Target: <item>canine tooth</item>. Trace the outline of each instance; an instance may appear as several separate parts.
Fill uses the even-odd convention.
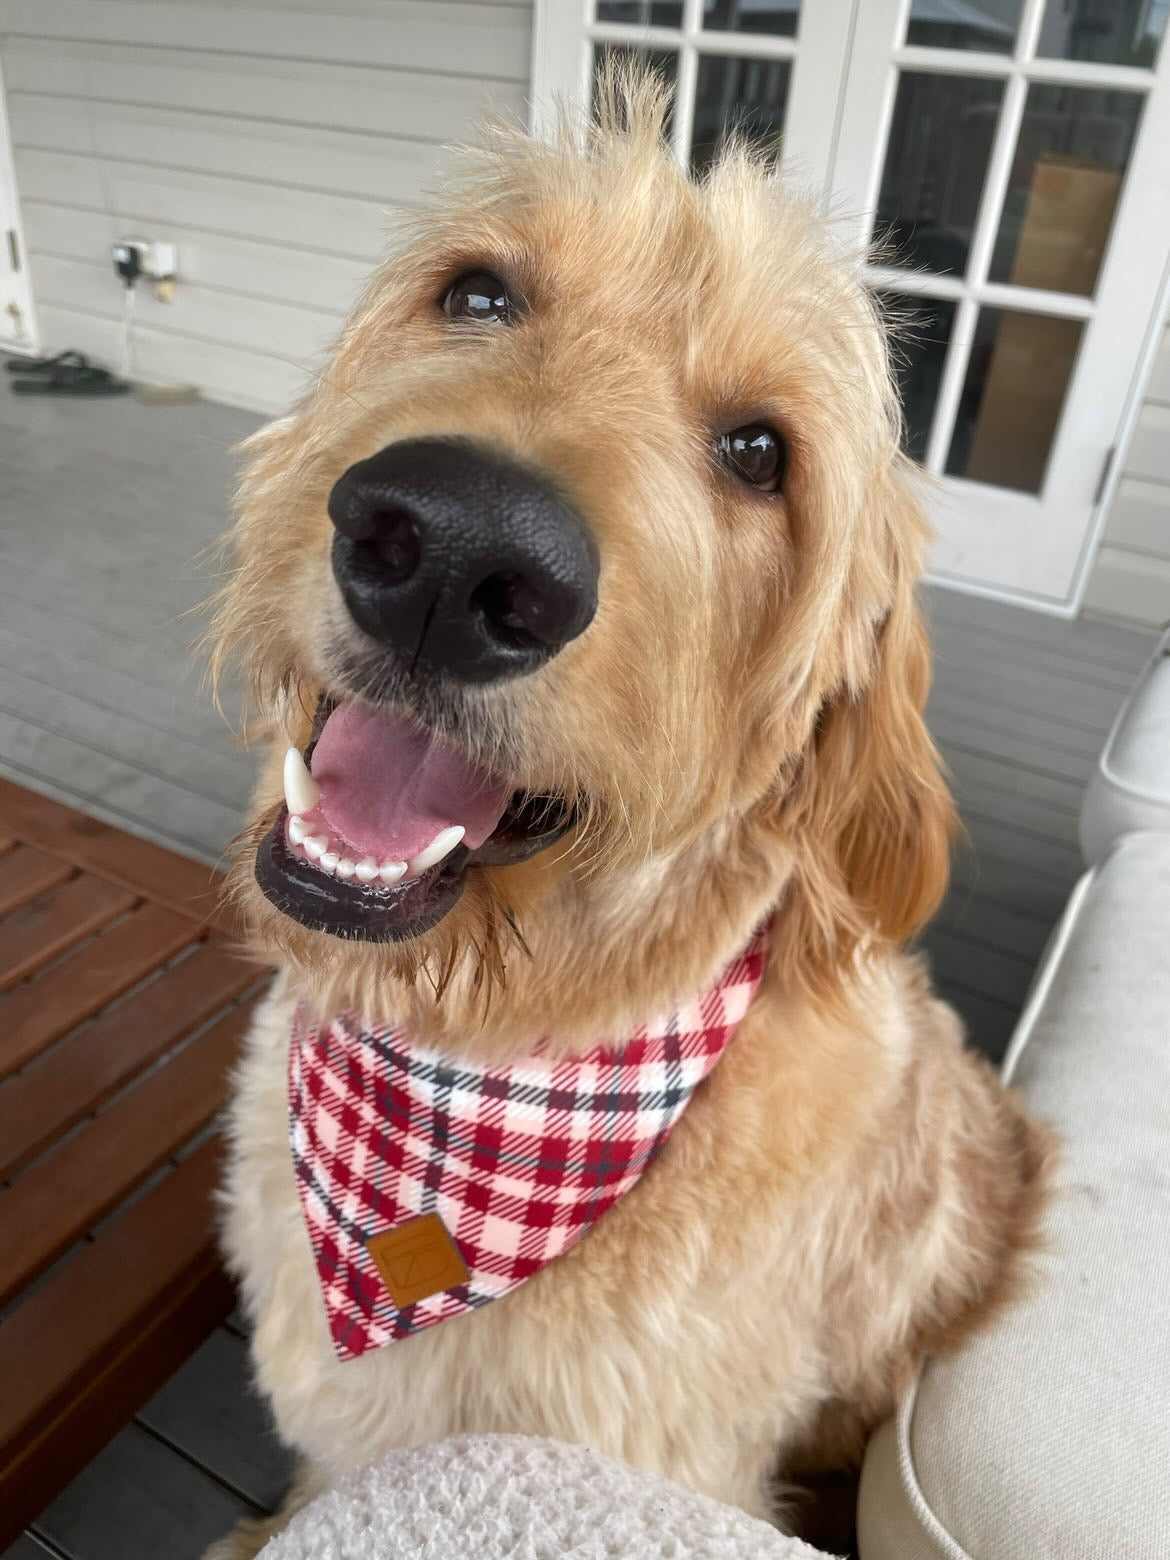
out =
[[[418,874],[441,861],[462,839],[465,833],[464,826],[451,826],[441,831],[430,844],[409,861],[409,869],[412,874]]]
[[[323,835],[307,836],[302,842],[303,849],[310,860],[319,861],[328,849],[329,841],[328,836]]]
[[[395,862],[387,861],[382,864],[379,870],[379,877],[385,884],[394,884],[404,876],[407,870],[407,864],[403,862]]]
[[[337,861],[336,871],[336,875],[340,878],[347,880],[354,877],[356,870],[356,864],[349,858],[343,857]]]
[[[294,844],[302,844],[309,832],[309,827],[301,817],[293,815],[288,819],[288,836]]]
[[[311,811],[317,806],[321,794],[320,787],[311,775],[300,751],[295,747],[290,747],[285,756],[283,776],[286,805],[290,814],[302,815]]]
[[[321,856],[318,863],[321,868],[328,873],[334,873],[339,864],[339,856],[337,852],[333,851],[326,851]]]
[[[371,857],[367,857],[356,863],[355,874],[359,881],[366,884],[371,883],[379,874],[379,863]]]

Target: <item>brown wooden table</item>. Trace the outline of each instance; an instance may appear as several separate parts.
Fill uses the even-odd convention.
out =
[[[219,903],[220,877],[205,867],[0,779],[0,1332],[0,1550],[6,1546],[147,1399],[232,1308],[234,1293],[217,1259],[210,1218],[220,1148],[214,1124],[239,1040],[267,974],[232,952],[232,928]]]

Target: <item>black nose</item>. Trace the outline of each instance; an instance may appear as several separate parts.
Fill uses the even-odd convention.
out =
[[[597,606],[598,553],[579,516],[547,483],[519,466],[462,440],[420,439],[392,444],[346,471],[333,488],[327,507],[336,530],[332,555],[334,573],[352,618],[366,633],[394,648],[411,666],[444,672],[473,683],[530,672],[588,627]]]

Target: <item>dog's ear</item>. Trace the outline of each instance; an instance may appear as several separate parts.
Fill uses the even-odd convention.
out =
[[[915,501],[900,482],[891,484],[886,517],[890,586],[887,609],[869,633],[868,674],[859,684],[842,686],[825,701],[784,810],[785,832],[797,850],[793,960],[806,962],[812,977],[830,977],[851,959],[856,949],[874,940],[897,946],[919,931],[941,902],[949,875],[950,846],[958,821],[923,714],[930,681],[930,646],[914,591],[922,520]]]
[[[839,782],[832,821],[827,819],[848,893],[887,940],[899,944],[920,930],[938,906],[946,890],[955,813],[923,715],[930,678],[930,646],[911,588],[905,587],[877,632],[876,663],[870,685],[857,697],[844,692],[825,710],[819,735],[819,767],[831,769]]]

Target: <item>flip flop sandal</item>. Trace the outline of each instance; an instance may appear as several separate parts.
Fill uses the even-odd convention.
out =
[[[87,398],[119,396],[129,392],[130,384],[117,380],[107,371],[85,363],[84,365],[60,364],[45,373],[25,378],[14,378],[10,384],[14,393],[31,396],[57,396]]]
[[[40,359],[32,358],[10,358],[5,365],[7,371],[12,374],[21,376],[51,373],[59,366],[75,366],[79,368],[87,368],[91,366],[85,355],[75,350],[66,350],[52,357]]]

